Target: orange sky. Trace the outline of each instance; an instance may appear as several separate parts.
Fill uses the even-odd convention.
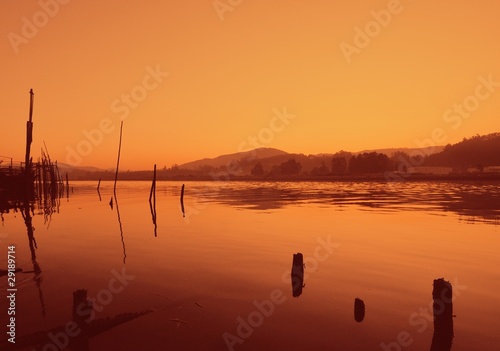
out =
[[[218,14],[212,1],[110,1],[42,0],[37,1],[2,1],[0,5],[0,74],[2,85],[0,109],[0,155],[24,159],[25,122],[28,117],[29,89],[34,88],[35,96],[33,155],[39,156],[44,139],[52,158],[61,161],[107,168],[115,166],[119,133],[120,118],[125,117],[121,169],[151,169],[154,163],[161,167],[249,148],[248,137],[255,137],[259,146],[274,147],[290,152],[315,153],[402,146],[415,147],[416,141],[431,138],[449,143],[460,141],[463,137],[499,131],[498,114],[500,107],[500,22],[500,3],[496,1],[344,1],[320,0],[307,2],[218,0]],[[293,115],[284,125],[272,111],[284,112]],[[446,110],[465,104],[468,109],[457,113]],[[93,130],[103,128],[102,137]]]

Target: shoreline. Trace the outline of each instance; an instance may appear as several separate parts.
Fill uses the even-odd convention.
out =
[[[439,175],[423,174],[392,173],[386,174],[347,175],[304,176],[291,176],[287,177],[281,176],[270,177],[240,176],[226,174],[218,177],[206,176],[181,175],[177,176],[157,176],[157,181],[241,181],[266,182],[385,182],[389,183],[404,182],[437,181],[442,181],[446,182],[455,181],[463,181],[467,182],[482,181],[489,181],[500,182],[500,173],[479,173]],[[71,181],[114,181],[114,177],[88,177],[71,179],[71,174],[69,174]],[[151,178],[142,176],[138,177],[130,176],[124,178],[120,177],[128,173],[118,174],[118,181],[152,181],[152,171]]]

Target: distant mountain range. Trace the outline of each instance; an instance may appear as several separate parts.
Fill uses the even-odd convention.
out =
[[[288,152],[273,148],[260,148],[249,151],[227,154],[212,158],[206,158],[159,170],[158,179],[213,179],[213,174],[224,172],[233,176],[249,177],[304,176],[325,176],[339,174],[347,175],[362,172],[390,172],[398,169],[397,164],[404,158],[416,155],[424,159],[417,164],[430,167],[452,167],[454,172],[461,172],[474,167],[481,171],[485,166],[500,166],[500,133],[493,133],[483,136],[476,135],[453,145],[439,146],[423,148],[391,148],[367,150],[356,152],[340,151],[336,153],[328,153],[309,155]],[[114,173],[112,169],[105,170],[94,167],[75,167],[59,162],[59,169],[61,173],[68,173],[72,179],[114,179]],[[126,179],[151,179],[151,170],[126,172]]]
[[[273,163],[282,162],[294,157],[307,160],[306,163],[316,164],[315,160],[321,162],[326,160],[330,162],[332,157],[337,154],[331,153],[326,153],[309,155],[290,153],[274,148],[260,148],[250,151],[222,155],[214,158],[206,158],[182,164],[178,166],[181,169],[192,170],[196,170],[208,167],[218,168],[233,163],[239,163],[246,159],[250,159],[264,163]],[[445,146],[435,146],[437,147],[415,148],[390,148],[369,150],[365,150],[357,152],[350,152],[350,154],[355,155],[374,152],[384,154],[390,157],[397,152],[402,152],[409,153],[414,151],[426,155],[430,155],[442,151]]]
[[[242,159],[252,158],[255,160],[260,160],[272,157],[290,155],[290,154],[284,151],[278,149],[272,148],[259,148],[249,151],[222,155],[214,158],[206,158],[199,160],[193,161],[180,165],[179,168],[186,169],[194,170],[199,169],[205,167],[212,167],[216,168],[223,167],[232,162],[236,162]]]

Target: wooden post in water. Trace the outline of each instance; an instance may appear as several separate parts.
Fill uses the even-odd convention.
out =
[[[118,174],[119,168],[120,155],[121,151],[122,135],[123,125],[123,121],[121,121],[120,132],[119,145],[117,161],[116,171],[115,175],[114,188],[114,193],[116,196],[116,187]]]
[[[69,184],[68,175],[67,171],[65,175],[66,181],[66,190],[67,198],[69,198]]]
[[[432,291],[433,300],[434,332],[431,347],[431,351],[447,351],[451,350],[452,342],[454,334],[453,327],[453,320],[452,285],[447,281],[442,278],[438,279],[435,279],[433,283],[433,293]]]
[[[26,143],[25,164],[25,171],[27,175],[28,175],[31,170],[30,157],[30,152],[32,140],[32,135],[33,125],[32,118],[33,112],[34,96],[33,89],[30,89],[30,99],[29,120],[27,121],[26,130],[27,134]]]
[[[34,97],[33,89],[30,89],[30,100],[29,119],[26,125],[26,141],[25,164],[25,182],[24,193],[27,198],[31,198],[34,194],[34,182],[31,164],[31,158],[30,154],[32,139],[33,122],[32,121]]]
[[[156,165],[155,163],[154,168],[152,184],[150,192],[149,200],[151,204],[151,200],[154,194],[155,197],[156,181]]]
[[[292,293],[293,297],[299,297],[302,293],[304,277],[304,273],[303,254],[299,252],[300,253],[293,254],[293,259],[292,264],[291,275]]]

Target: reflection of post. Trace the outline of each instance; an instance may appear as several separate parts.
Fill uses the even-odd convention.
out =
[[[149,199],[150,209],[152,215],[152,219],[154,226],[154,231],[155,237],[157,237],[157,233],[156,212],[156,163],[154,166],[154,171],[152,185],[151,187]]]
[[[292,293],[293,297],[299,297],[302,293],[304,276],[304,272],[303,257],[302,253],[293,254],[292,270],[291,273]]]
[[[124,239],[122,225],[118,204],[118,201],[115,193],[115,204],[116,206],[118,219],[120,232],[123,250],[123,262],[125,265],[126,257],[126,252]],[[110,203],[112,207],[112,202],[113,198],[112,198]]]
[[[22,216],[24,220],[27,229],[27,233],[29,241],[29,245],[33,267],[34,276],[33,279],[35,282],[38,289],[39,297],[42,310],[42,316],[45,317],[45,308],[43,296],[43,293],[41,289],[41,284],[42,280],[41,273],[41,269],[37,261],[36,254],[37,244],[34,235],[34,229],[32,223],[32,219],[29,204],[25,203],[23,208],[21,210]]]
[[[100,189],[101,177],[98,182],[97,191],[99,197],[99,201],[103,201],[102,200],[100,192]]]
[[[358,298],[355,298],[354,311],[354,317],[356,322],[361,322],[364,320],[365,314],[365,306],[364,301]]]
[[[184,190],[185,186],[183,183],[181,190],[180,200],[182,213],[183,215],[184,218],[185,216],[185,212],[183,198],[184,200]]]
[[[85,317],[91,315],[93,307],[92,301],[87,299],[87,290],[77,290],[73,292],[72,320],[78,325],[78,330],[82,331],[72,340],[71,345],[72,349],[79,351],[89,351],[89,324]]]
[[[450,351],[451,349],[454,332],[453,331],[453,314],[452,291],[452,285],[447,281],[442,278],[434,280],[433,286],[433,303],[434,325],[434,331],[431,348],[431,351]]]

